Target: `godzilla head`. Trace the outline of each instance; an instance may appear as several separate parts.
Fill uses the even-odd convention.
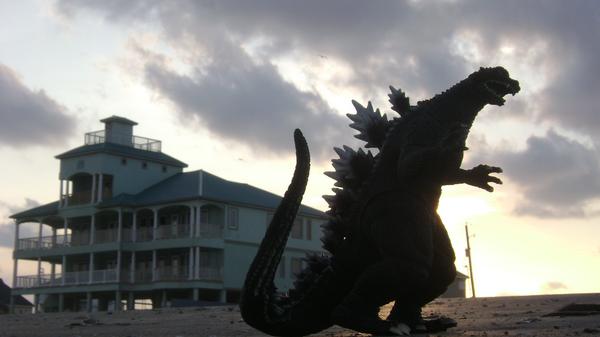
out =
[[[494,67],[486,68],[482,67],[467,78],[467,81],[471,83],[472,87],[476,92],[477,96],[484,100],[483,104],[490,104],[500,106],[502,106],[505,102],[504,96],[508,94],[514,95],[520,91],[519,82],[511,78],[507,70],[502,67]]]

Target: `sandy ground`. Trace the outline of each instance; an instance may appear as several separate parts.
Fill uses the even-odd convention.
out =
[[[179,309],[175,308],[143,311],[134,311],[114,313],[98,313],[90,316],[84,313],[54,313],[31,315],[0,315],[0,337],[25,336],[29,337],[46,336],[50,337],[103,336],[136,337],[148,336],[153,337],[230,336],[266,336],[243,323],[236,305],[215,307],[187,308]],[[587,294],[583,295],[566,295],[461,299],[439,299],[433,302],[424,309],[424,314],[441,314],[456,318],[459,326],[442,333],[418,336],[596,336],[600,336],[600,315],[557,317],[544,317],[544,315],[555,311],[568,304],[575,303],[600,304],[600,294]],[[337,327],[333,327],[313,336],[341,337],[368,336]],[[390,308],[382,309],[382,315]]]

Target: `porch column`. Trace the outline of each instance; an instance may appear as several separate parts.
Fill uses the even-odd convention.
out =
[[[17,288],[18,284],[17,285],[18,275],[18,261],[20,261],[16,258],[13,258],[13,276],[12,289]]]
[[[68,218],[65,217],[64,220],[63,229],[64,233],[63,239],[63,243],[65,246],[69,243],[68,240]]]
[[[153,208],[153,240],[155,240],[157,239],[158,221],[158,210],[155,208]]]
[[[95,240],[96,232],[96,225],[95,221],[96,219],[95,214],[92,214],[91,217],[90,229],[89,240],[89,244],[91,245],[95,244],[96,238]]]
[[[87,292],[86,295],[86,311],[89,312],[87,313],[92,312],[92,294],[91,292]]]
[[[201,203],[198,207],[197,205],[196,222],[196,226],[195,224],[196,231],[195,235],[196,237],[200,237],[201,235],[201,210],[202,206]]]
[[[56,268],[56,265],[53,261],[51,264],[51,285],[55,286],[54,285],[55,277]]]
[[[134,209],[133,213],[133,217],[132,232],[132,242],[137,242],[137,213]]]
[[[194,237],[194,233],[195,217],[194,218],[195,212],[195,208],[194,206],[190,206],[189,219],[189,235],[190,237]]]
[[[195,247],[196,254],[195,255],[195,279],[199,279],[200,277],[200,247]]]
[[[41,257],[38,257],[37,264],[37,286],[40,286],[41,284]]]
[[[103,183],[103,174],[101,173],[99,173],[99,180],[98,187],[97,202],[101,202],[102,201]]]
[[[133,291],[129,291],[128,295],[127,306],[127,310],[132,310],[136,309],[134,307],[135,301],[134,297],[134,293]]]
[[[135,270],[136,256],[136,252],[134,251],[131,252],[130,271],[130,281],[131,283],[135,283]]]
[[[189,259],[188,268],[188,279],[192,280],[194,277],[194,247],[190,247],[189,250],[189,256],[188,261]]]
[[[198,288],[194,288],[193,291],[193,299],[194,301],[198,301],[199,299],[199,290]]]
[[[40,313],[39,312],[39,294],[34,294],[34,314]]]
[[[91,284],[93,283],[93,272],[95,268],[94,257],[94,253],[92,252],[90,252],[89,259],[89,270],[88,283]]]
[[[94,204],[96,200],[97,193],[96,184],[96,175],[94,172],[92,175],[92,182],[91,199],[91,203]]]
[[[16,221],[15,222],[15,228],[14,245],[14,250],[18,250],[19,248],[19,241],[20,223]]]
[[[64,193],[63,189],[64,181],[61,179],[59,179],[59,186],[60,184],[59,190],[60,188],[59,197],[59,207],[63,207],[64,205]]]
[[[119,249],[117,252],[117,254],[116,279],[117,282],[121,282],[121,267],[122,251]]]
[[[65,186],[66,184],[66,189],[64,197],[64,206],[68,206],[69,202],[69,194],[70,184],[70,180],[66,180]]]
[[[123,212],[121,208],[119,208],[118,211],[118,216],[117,235],[117,242],[120,243],[121,243],[122,239],[122,226],[123,220],[122,222],[123,216]]]
[[[64,293],[60,293],[59,295],[58,304],[58,311],[60,312],[64,312]]]
[[[66,255],[63,255],[62,258],[62,265],[61,270],[62,274],[61,283],[64,287],[65,284],[66,275],[67,269],[67,260]]]
[[[121,291],[116,291],[115,294],[115,306],[114,311],[121,311]]]
[[[43,248],[42,245],[42,239],[43,225],[42,220],[39,220],[38,233],[38,248]]]
[[[52,227],[52,248],[56,247],[57,241],[57,229],[56,227]]]
[[[221,303],[225,303],[227,302],[226,297],[227,293],[225,289],[221,289],[223,290],[220,290],[219,298],[219,302]]]
[[[166,290],[162,290],[161,306],[162,308],[166,307],[167,301],[167,292]]]
[[[156,280],[157,264],[157,252],[158,251],[154,250],[152,252],[152,281],[154,281]]]

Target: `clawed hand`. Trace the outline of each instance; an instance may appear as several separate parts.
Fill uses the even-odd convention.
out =
[[[502,169],[499,167],[490,166],[481,164],[469,170],[465,182],[470,185],[481,188],[489,192],[493,192],[494,188],[489,183],[502,184],[502,181],[498,178],[489,174],[496,173],[501,173]]]

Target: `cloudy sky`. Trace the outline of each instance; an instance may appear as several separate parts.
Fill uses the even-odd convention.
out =
[[[0,277],[11,282],[13,224],[7,216],[13,212],[58,199],[58,162],[53,156],[83,143],[83,133],[103,128],[98,119],[117,114],[139,122],[135,134],[163,140],[163,151],[189,164],[191,170],[203,169],[231,180],[241,181],[281,194],[286,187],[293,167],[291,133],[297,126],[304,131],[313,154],[313,168],[305,203],[324,210],[326,203],[319,197],[329,192],[333,182],[321,173],[330,170],[331,147],[345,144],[358,145],[345,114],[354,112],[350,100],[373,104],[392,116],[387,99],[387,85],[403,88],[415,103],[447,88],[481,66],[503,65],[521,84],[522,91],[500,108],[486,108],[479,116],[470,135],[465,167],[483,163],[503,167],[503,183],[493,194],[463,186],[445,188],[440,210],[456,248],[458,269],[466,273],[464,223],[470,223],[475,282],[478,295],[600,292],[600,165],[599,161],[600,127],[600,3],[593,1],[457,1],[206,1],[118,1],[23,1],[0,1],[0,154],[2,158],[0,188]],[[20,275],[33,271],[34,265],[22,264]],[[35,235],[26,224],[22,236]]]

